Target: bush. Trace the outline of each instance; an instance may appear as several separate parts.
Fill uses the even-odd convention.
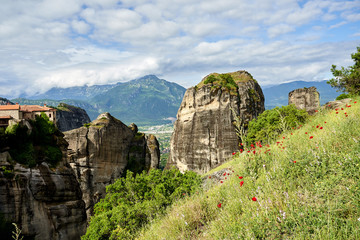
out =
[[[9,153],[15,161],[29,167],[33,167],[37,164],[45,161],[53,167],[62,159],[62,153],[57,143],[57,136],[61,133],[43,112],[41,116],[37,116],[35,120],[29,122],[32,126],[31,134],[28,133],[28,128],[24,125],[19,124],[8,127],[3,135],[1,133],[1,147],[10,147]]]
[[[350,94],[342,93],[344,94],[340,94],[336,99],[336,100],[340,100],[348,98],[351,98],[351,95]]]
[[[152,169],[148,173],[144,172],[135,176],[132,172],[128,171],[126,177],[118,179],[114,184],[107,186],[105,198],[95,205],[95,214],[91,219],[89,227],[82,239],[133,239],[140,228],[158,215],[164,212],[166,207],[176,200],[190,194],[194,193],[200,185],[201,181],[200,176],[193,172],[187,172],[183,174],[176,169],[162,171]]]
[[[284,131],[289,129],[294,128],[301,124],[305,123],[309,116],[305,110],[301,110],[297,109],[294,105],[289,105],[287,106],[277,107],[273,109],[264,111],[263,113],[259,115],[257,119],[250,120],[248,127],[248,132],[246,138],[246,142],[248,145],[259,141],[269,143]]]

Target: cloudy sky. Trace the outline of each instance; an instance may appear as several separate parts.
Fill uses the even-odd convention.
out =
[[[208,0],[204,1],[184,0],[126,0],[122,1],[110,0],[0,0],[0,96],[15,97],[22,93],[31,94],[44,91],[52,87],[64,87],[122,82],[151,74],[187,87],[195,85],[207,74],[213,72],[221,73],[247,69],[262,86],[298,80],[311,81],[319,81],[331,77],[330,69],[332,64],[343,66],[353,65],[350,56],[360,44],[360,0],[275,0]]]

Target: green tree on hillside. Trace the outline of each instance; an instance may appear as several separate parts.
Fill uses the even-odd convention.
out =
[[[305,123],[309,116],[305,110],[298,109],[293,105],[289,105],[287,106],[277,107],[273,109],[267,110],[260,114],[257,119],[254,119],[249,122],[248,128],[248,132],[245,140],[247,145],[260,141],[264,143],[271,143],[280,134],[285,131],[298,126],[301,124]]]
[[[337,65],[332,65],[331,71],[334,77],[328,81],[327,82],[328,84],[342,92],[346,92],[353,95],[360,95],[360,47],[357,47],[357,52],[352,54],[351,53],[351,57],[355,63],[351,66],[347,67],[348,68],[341,67],[341,69],[337,69]]]

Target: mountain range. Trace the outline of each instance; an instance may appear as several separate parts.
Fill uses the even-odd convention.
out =
[[[109,112],[115,117],[127,124],[134,122],[139,125],[155,125],[168,123],[175,119],[177,111],[179,107],[186,89],[179,85],[159,78],[154,75],[149,75],[127,82],[108,85],[100,85],[76,87],[64,88],[53,88],[42,94],[33,96],[27,99],[21,98],[11,100],[20,104],[47,104],[52,106],[56,106],[62,102],[85,109],[91,119],[95,119],[100,113]]]
[[[111,84],[64,88],[53,88],[44,93],[33,96],[26,99],[22,98],[12,99],[12,102],[17,102],[20,104],[37,104],[41,105],[45,103],[52,106],[56,106],[61,102],[85,109],[91,119],[95,119],[100,113],[109,112],[115,117],[128,124],[133,122],[140,126],[164,124],[174,120],[186,89],[180,85],[159,78],[154,75],[148,75],[128,82]],[[268,109],[288,104],[288,93],[293,90],[299,88],[315,86],[320,94],[320,100],[321,104],[334,100],[340,93],[336,92],[326,81],[315,82],[296,81],[273,86],[263,87],[263,91],[265,98],[265,108]]]

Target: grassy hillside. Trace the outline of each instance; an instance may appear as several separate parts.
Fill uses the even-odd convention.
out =
[[[278,137],[273,144],[265,146],[260,145],[241,153],[236,153],[233,159],[208,173],[204,176],[206,180],[203,191],[179,201],[172,205],[165,215],[152,221],[152,223],[143,229],[138,239],[324,239],[360,239],[360,99],[354,99],[350,105],[337,110],[323,110],[310,119],[308,123]]]

